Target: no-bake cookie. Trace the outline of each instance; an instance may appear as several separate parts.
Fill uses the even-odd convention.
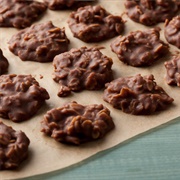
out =
[[[166,39],[170,44],[174,45],[180,49],[180,16],[177,16],[175,17],[171,20],[166,20],[165,24],[164,33]]]
[[[8,59],[7,61],[6,56],[5,58],[1,49],[0,50],[0,75],[1,75],[7,72],[9,64]]]
[[[98,48],[93,47],[89,48],[85,47],[82,47],[78,49],[72,49],[68,52],[63,53],[55,57],[53,61],[54,69],[53,79],[60,84],[60,89],[58,95],[61,96],[68,96],[71,92],[72,91],[80,91],[84,89],[93,90],[97,90],[103,88],[105,84],[106,83],[112,80],[112,76],[113,77],[111,68],[112,66],[112,59],[102,54]]]
[[[15,55],[19,56],[20,59],[24,61],[28,61],[47,62],[51,62],[56,55],[64,52],[68,50],[69,41],[65,33],[65,29],[54,26],[50,20],[49,22],[32,25],[31,27],[25,29],[18,32],[17,34],[13,35],[9,42],[9,47],[10,51],[14,53]]]
[[[40,87],[38,82],[30,75],[19,75],[12,74],[8,75],[1,75],[0,78],[0,117],[12,120],[12,121],[17,122],[26,120],[30,118],[37,113],[37,112],[47,99],[49,99],[49,95],[47,91],[44,88]]]
[[[74,37],[78,38],[83,41],[88,42],[97,42],[105,40],[121,34],[124,29],[124,23],[123,19],[119,16],[115,16],[106,11],[105,9],[98,5],[96,6],[87,6],[79,8],[78,10],[71,13],[68,22],[70,28],[74,36]]]
[[[174,0],[175,2],[178,6],[179,9],[180,6],[180,1],[178,0]]]
[[[111,44],[111,47],[112,51],[116,53],[120,61],[124,63],[129,65],[138,67],[139,66],[149,66],[169,52],[169,46],[161,40],[160,39],[159,28],[153,28],[155,29],[151,29],[142,31],[139,30],[131,32],[128,35],[124,36],[120,36],[115,39]]]
[[[64,143],[72,144],[77,145],[90,141],[96,140],[104,137],[108,132],[114,128],[114,124],[112,119],[110,115],[110,111],[105,107],[101,104],[96,104],[84,106],[75,102],[71,102],[61,107],[52,109],[45,114],[44,118],[41,123],[42,127],[41,131],[55,139],[57,141]]]
[[[145,25],[148,26],[155,25],[160,22],[164,22],[167,19],[171,19],[176,14],[178,10],[178,6],[176,2],[173,0],[126,0],[125,5],[127,11],[127,15],[134,21]]]
[[[173,98],[172,98],[164,91],[162,87],[158,86],[154,80],[154,76],[153,75],[145,76],[141,76],[139,73],[138,75],[127,77],[121,77],[107,84],[106,83],[106,88],[104,92],[103,99],[107,102],[111,104],[114,108],[121,109],[123,112],[136,115],[151,114],[157,111],[166,109],[173,101]]]
[[[43,3],[31,0],[0,0],[0,27],[7,27],[24,28],[29,26],[36,20],[37,20],[42,13],[44,13],[47,8],[45,4]]]
[[[6,125],[0,121],[0,170],[10,169],[14,169],[18,167],[21,163],[23,161],[27,158],[28,154],[28,148],[30,141],[24,132],[20,131],[16,131],[11,127]]]
[[[69,9],[81,7],[89,4],[89,3],[93,1],[93,0],[90,1],[86,0],[44,0],[44,1],[48,7],[49,9],[54,10]]]
[[[168,61],[164,63],[166,70],[166,80],[167,84],[172,85],[176,85],[180,87],[180,54],[175,54],[177,55],[172,56],[171,60]]]

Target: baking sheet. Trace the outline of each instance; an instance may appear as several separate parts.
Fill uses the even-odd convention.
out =
[[[113,67],[114,77],[117,78],[121,76],[129,76],[139,74],[146,75],[153,74],[158,85],[162,86],[167,93],[175,100],[172,106],[165,111],[158,112],[153,115],[143,116],[137,116],[126,114],[119,110],[113,108],[107,103],[103,101],[102,97],[103,91],[84,91],[79,93],[75,93],[71,96],[67,98],[60,98],[56,95],[60,86],[52,80],[53,67],[51,63],[40,63],[27,61],[23,62],[9,51],[7,43],[13,34],[19,31],[13,28],[0,28],[0,47],[3,51],[4,55],[9,61],[10,64],[8,73],[23,74],[32,74],[38,81],[42,87],[46,88],[50,95],[50,99],[46,103],[34,117],[22,123],[14,123],[8,120],[1,119],[4,123],[11,126],[16,130],[21,130],[25,132],[30,139],[29,158],[23,163],[19,169],[12,171],[0,171],[0,179],[17,179],[42,174],[64,168],[81,161],[101,151],[114,146],[132,137],[142,133],[148,130],[165,123],[180,115],[180,89],[177,87],[171,87],[165,83],[164,79],[165,73],[164,61],[168,60],[170,56],[166,56],[150,67],[144,68],[139,68],[128,66],[119,61],[116,55],[110,50],[110,44],[115,38],[99,43],[85,43],[73,37],[73,36],[67,24],[67,20],[71,11],[54,11],[48,10],[44,16],[36,23],[42,23],[51,20],[53,24],[59,27],[65,27],[66,34],[70,40],[70,48],[78,48],[84,46],[90,47],[96,45],[106,47],[100,51],[113,59]],[[115,129],[112,131],[103,139],[89,143],[84,144],[80,146],[70,146],[59,143],[49,137],[43,135],[40,131],[40,122],[46,111],[52,108],[60,106],[69,101],[76,101],[81,104],[85,105],[97,103],[101,103],[110,109],[115,125]],[[124,1],[117,0],[99,0],[98,3],[115,15],[120,15],[125,11],[124,6]],[[148,29],[148,27],[141,25],[132,21],[124,14],[122,18],[127,20],[125,30],[123,34],[127,34],[131,31]],[[161,35],[161,39],[165,41],[163,33],[163,23],[158,25],[162,28]],[[176,47],[171,46],[171,52],[174,52],[178,50]],[[41,74],[43,77],[41,80]]]

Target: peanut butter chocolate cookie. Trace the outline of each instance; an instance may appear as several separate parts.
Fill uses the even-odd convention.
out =
[[[36,20],[37,20],[42,13],[44,13],[47,8],[45,4],[43,3],[32,0],[0,0],[0,27],[7,27],[24,28],[29,26]]]
[[[68,22],[70,28],[74,36],[74,37],[78,38],[83,41],[88,42],[97,42],[105,40],[116,36],[120,34],[121,34],[124,29],[124,23],[123,19],[119,16],[115,16],[106,11],[105,9],[98,5],[96,6],[87,6],[79,8],[78,10],[71,13]]]
[[[23,131],[16,131],[11,127],[6,125],[0,121],[0,170],[10,169],[14,169],[18,167],[21,163],[23,161],[27,158],[28,154],[28,148],[30,141]]]
[[[104,87],[105,83],[111,81],[113,76],[112,73],[111,66],[112,68],[112,59],[102,54],[98,48],[93,47],[89,48],[85,47],[82,47],[78,49],[72,49],[68,52],[63,53],[55,57],[53,61],[54,69],[53,79],[60,84],[60,89],[58,95],[61,97],[68,96],[71,92],[72,91],[80,91],[85,89],[92,90],[98,90]]]
[[[178,10],[178,6],[176,2],[173,0],[126,0],[125,5],[127,12],[127,14],[133,21],[149,26],[155,25],[160,22],[165,22],[166,19],[170,19],[174,16],[175,16]]]
[[[174,55],[171,59],[171,60],[165,62],[164,64],[167,72],[166,75],[166,80],[167,84],[172,85],[176,85],[180,87],[180,54],[178,54]]]
[[[93,1],[97,1],[95,0],[90,0],[92,1],[84,0],[44,0],[44,1],[47,5],[49,9],[54,10],[69,9],[81,7],[87,5],[91,2],[92,3]]]
[[[169,46],[161,40],[160,39],[159,28],[154,28],[156,29],[151,29],[143,31],[137,30],[139,31],[130,32],[128,35],[124,36],[120,36],[115,39],[111,44],[111,47],[112,51],[116,53],[120,61],[121,61],[126,64],[133,66],[139,67],[140,66],[149,66],[169,52]]]
[[[166,39],[170,44],[174,45],[178,48],[180,49],[180,16],[177,16],[175,17],[171,20],[166,20],[165,24],[164,33]]]
[[[28,61],[47,62],[51,62],[55,56],[68,50],[69,41],[65,34],[65,30],[63,27],[62,29],[53,25],[51,21],[47,22],[33,25],[30,27],[20,31],[11,38],[9,42],[9,47],[10,51],[14,53],[15,55],[19,56],[20,59],[24,61]]]
[[[144,77],[139,74],[135,76],[125,77],[121,77],[107,84],[106,85],[106,90],[105,88],[103,99],[114,107],[121,110],[126,113],[137,115],[147,114],[151,114],[155,112],[156,111],[163,110],[169,106],[173,101],[173,98],[172,98],[164,91],[162,87],[158,86],[154,80],[154,79],[153,75],[145,76]]]
[[[75,102],[71,102],[61,107],[53,109],[47,112],[43,119],[41,123],[42,127],[41,131],[55,139],[55,140],[63,143],[67,143],[77,145],[90,141],[96,140],[104,137],[108,132],[114,128],[114,124],[110,115],[110,111],[105,107],[101,104],[100,105],[96,104],[92,105],[84,106]]]
[[[38,82],[30,75],[19,75],[11,74],[9,75],[1,75],[0,78],[0,93],[1,91],[0,98],[0,117],[9,119],[15,122],[18,122],[26,120],[30,118],[37,113],[37,112],[47,99],[49,99],[49,95],[47,91],[44,88],[40,87]]]
[[[2,50],[0,48],[0,75],[1,75],[7,72],[7,71],[9,64],[8,60],[4,57]]]

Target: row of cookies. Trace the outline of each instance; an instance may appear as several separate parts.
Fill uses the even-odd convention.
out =
[[[114,125],[109,110],[101,105],[93,105],[86,107],[73,102],[60,109],[54,109],[48,112],[44,119],[48,120],[49,114],[52,114],[52,117],[57,117],[59,122],[59,116],[55,116],[58,112],[63,116],[58,129],[54,122],[48,123],[42,122],[43,131],[48,134],[52,131],[47,129],[49,127],[53,132],[53,136],[56,140],[68,143],[79,144],[94,139],[101,138],[110,130],[114,127]],[[20,75],[10,74],[10,75],[1,75],[1,105],[1,117],[10,119],[15,122],[23,121],[32,117],[49,97],[49,95],[45,88],[40,87],[38,81],[30,75]],[[38,56],[38,62],[52,60],[55,55],[60,53],[66,51],[69,41],[66,37],[64,30],[53,26],[51,22],[38,26],[41,28],[34,28],[39,32],[46,32],[43,34],[38,34],[36,38],[40,38],[40,42],[36,41],[35,33],[30,30],[23,39],[22,41],[25,41],[25,44],[21,43],[22,45],[21,53],[16,49],[19,39],[22,35],[17,38],[11,47],[14,47],[14,53],[27,60],[32,60],[36,61]],[[0,169],[13,169],[19,166],[22,161],[27,158],[27,154],[30,141],[24,133],[20,131],[16,131],[1,122],[0,125],[0,165]],[[2,70],[0,74],[4,74],[7,70],[9,64],[7,60],[3,55],[1,50],[1,66]],[[51,45],[46,46],[42,44],[38,46],[42,41],[48,42]],[[27,49],[26,41],[31,41]],[[16,1],[20,6],[24,2]],[[93,110],[95,116],[91,117],[91,113]],[[29,1],[23,4],[31,4]],[[37,54],[32,52],[37,50]],[[50,50],[49,55],[47,55],[48,50]],[[68,118],[71,114],[72,119]],[[22,9],[22,5],[18,8]],[[68,117],[64,115],[68,113]],[[36,8],[37,4],[34,4]],[[24,8],[22,12],[25,12]]]
[[[39,58],[38,62],[42,62],[47,57],[52,61],[51,54],[55,58],[53,62],[55,70],[53,79],[62,85],[58,96],[67,96],[72,91],[80,91],[79,87],[81,88],[98,89],[103,87],[105,83],[112,80],[112,60],[101,53],[98,48],[91,48],[83,47],[79,49],[73,49],[66,53],[69,41],[65,35],[64,30],[53,26],[51,22],[48,22],[50,29],[42,28],[43,24],[39,25],[34,25],[28,28],[28,32],[24,37],[22,32],[26,32],[26,29],[21,31],[10,40],[10,48],[13,53],[19,56],[23,60],[34,60],[40,55],[44,58]],[[69,143],[78,144],[91,140],[101,138],[109,131],[115,127],[110,114],[109,110],[101,105],[83,106],[74,102],[72,102],[60,108],[50,110],[44,117],[42,124],[42,131],[56,139],[57,141]],[[122,109],[124,112],[134,114],[146,114],[163,109],[173,102],[173,99],[167,95],[165,91],[155,83],[152,75],[144,77],[138,75],[133,77],[120,78],[113,81],[106,85],[106,89],[104,92],[104,100],[112,104],[114,107]],[[107,12],[100,6],[89,6],[79,9],[71,14],[70,26],[75,36],[86,42],[91,41],[98,41],[113,37],[121,33],[124,27],[124,22],[121,17],[112,18],[112,15]],[[11,111],[9,118],[13,117],[15,122],[20,117],[24,119],[25,115],[20,108],[21,105],[27,107],[26,111],[29,112],[30,117],[36,112],[26,106],[27,102],[25,98],[29,96],[25,93],[30,90],[30,106],[37,110],[49,96],[46,90],[39,86],[38,82],[31,76],[13,75],[2,75],[2,92],[11,92],[16,91],[18,95],[23,99],[15,101],[15,99],[7,98],[12,96],[3,96],[7,105],[3,111],[4,117],[7,118],[7,109],[17,109],[16,113]],[[24,159],[15,160],[13,152],[18,153],[11,148],[15,145],[18,147],[16,143],[18,139],[13,135],[14,131],[10,132],[11,136],[7,136],[3,134],[5,132],[3,129],[2,133],[7,139],[5,141],[1,136],[1,146],[6,147],[6,150],[1,151],[2,157],[0,163],[0,169],[10,169],[16,167]],[[62,43],[65,49],[63,53],[55,57],[55,56],[56,52],[52,52],[47,56],[48,50],[56,49],[43,44],[39,46],[36,35],[30,29],[38,27],[36,31],[41,33],[42,29],[48,29],[49,35],[58,32],[61,38],[56,37],[56,34],[51,36],[56,39],[58,43]],[[147,32],[137,32],[139,38],[147,33],[155,39],[155,45],[157,42],[157,48],[153,49],[158,55],[168,49],[166,44],[159,40],[158,35],[158,30],[155,29]],[[77,24],[73,21],[79,21],[84,24],[88,23],[88,27],[79,28],[81,31],[77,31]],[[36,41],[31,42],[27,53],[27,46],[25,42],[34,38]],[[29,141],[25,137],[26,151],[24,157],[25,159],[27,152],[27,148]],[[43,39],[49,40],[47,34],[41,36],[41,43]],[[21,42],[17,42],[23,36],[22,40],[22,51],[18,52],[21,46]],[[2,129],[9,128],[1,123]],[[136,48],[138,52],[144,48]],[[38,49],[37,54],[32,52]],[[62,117],[62,121],[59,121],[59,116]],[[95,117],[90,113],[95,112]],[[95,21],[95,25],[90,24]],[[19,148],[23,146],[19,143]],[[108,24],[106,27],[105,22]],[[113,47],[115,43],[111,45]],[[11,128],[6,131],[10,131]]]

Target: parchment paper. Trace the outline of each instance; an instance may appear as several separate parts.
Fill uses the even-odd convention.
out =
[[[23,74],[32,74],[39,82],[42,87],[46,88],[49,93],[51,98],[47,102],[33,118],[21,123],[14,123],[8,120],[2,119],[5,124],[10,125],[16,130],[21,130],[25,132],[30,139],[29,158],[22,164],[20,168],[14,171],[0,171],[0,179],[15,179],[37,175],[64,168],[71,165],[79,162],[103,150],[114,146],[130,138],[157,126],[165,123],[180,115],[180,88],[176,87],[171,87],[165,83],[164,79],[165,73],[164,61],[168,60],[170,56],[166,56],[150,67],[144,68],[137,68],[126,65],[119,61],[116,55],[111,50],[109,45],[113,40],[114,38],[101,43],[92,44],[87,44],[73,37],[67,24],[67,19],[69,15],[70,11],[54,11],[48,10],[44,16],[36,23],[40,23],[52,20],[54,25],[61,27],[65,27],[67,35],[71,42],[70,48],[74,47],[77,48],[83,46],[87,46],[89,47],[95,45],[104,46],[106,49],[101,50],[104,54],[112,58],[114,63],[112,69],[113,69],[115,78],[122,76],[128,76],[135,75],[139,73],[143,75],[153,74],[157,83],[164,88],[164,89],[169,95],[175,99],[173,105],[165,111],[158,112],[153,115],[145,116],[138,116],[126,114],[119,110],[113,108],[107,103],[102,100],[103,91],[85,91],[73,94],[71,97],[65,98],[60,98],[56,95],[60,86],[52,80],[52,74],[53,70],[52,63],[39,63],[27,61],[23,62],[9,51],[7,43],[13,34],[19,31],[14,28],[0,28],[0,46],[3,51],[5,56],[9,61],[10,64],[8,73]],[[70,146],[59,143],[49,137],[43,135],[40,131],[40,122],[46,111],[52,108],[61,106],[62,104],[74,100],[84,105],[98,103],[102,103],[111,110],[111,116],[112,116],[116,127],[104,139],[89,143],[84,144],[80,146]],[[110,12],[116,15],[121,15],[124,11],[124,1],[120,0],[99,0],[98,3],[100,4]],[[147,29],[149,28],[132,21],[125,15],[122,17],[127,20],[124,35],[131,31]],[[163,23],[157,25],[162,28],[161,35],[161,39],[165,41],[163,29]],[[171,46],[171,52],[177,51],[177,48]],[[39,78],[42,74],[43,79]]]

